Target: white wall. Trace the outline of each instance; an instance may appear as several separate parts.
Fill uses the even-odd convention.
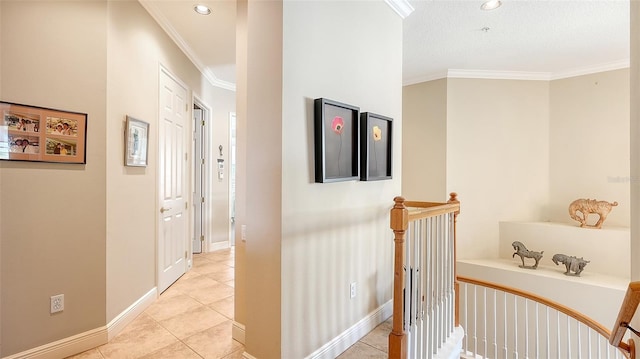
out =
[[[403,118],[408,120],[403,121],[403,143],[402,152],[403,169],[410,172],[411,176],[402,176],[402,195],[409,200],[444,202],[450,198],[446,192],[446,167],[447,155],[446,151],[447,133],[447,79],[441,79],[403,87]]]
[[[458,258],[498,258],[498,221],[539,221],[545,219],[544,209],[548,202],[549,176],[548,162],[549,154],[549,82],[538,81],[492,80],[474,79],[449,79],[447,87],[447,171],[447,192],[457,192],[462,205],[458,225]]]
[[[0,85],[3,101],[7,101],[88,113],[86,165],[52,164],[28,162],[0,162],[0,204],[3,219],[0,230],[2,298],[0,311],[2,315],[2,357],[105,325],[106,287],[106,252],[106,135],[106,2],[43,2],[1,1],[1,62],[2,81]],[[50,295],[65,294],[65,311],[54,316],[49,313]]]
[[[389,212],[394,197],[400,194],[402,173],[401,156],[403,123],[402,114],[402,20],[382,1],[356,2],[292,2],[284,2],[282,145],[282,358],[301,358],[307,356],[391,299],[393,244],[393,235],[389,228]],[[314,183],[314,99],[322,97],[358,106],[361,112],[369,111],[393,118],[394,148],[392,180],[366,182],[354,181],[331,183]],[[356,281],[358,294],[353,300],[349,296],[349,285]]]
[[[550,85],[550,192],[549,219],[554,222],[578,224],[568,216],[568,206],[574,200],[580,198],[589,198],[619,203],[609,215],[603,226],[621,226],[628,227],[630,223],[630,161],[629,136],[626,135],[629,130],[629,69],[616,70],[552,81]],[[598,215],[591,215],[589,224],[594,224],[598,220]]]

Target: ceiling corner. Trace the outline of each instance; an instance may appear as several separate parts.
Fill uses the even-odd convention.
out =
[[[386,4],[390,6],[402,19],[404,19],[408,16],[415,10],[413,6],[410,4],[408,0],[384,0]]]
[[[236,91],[236,84],[218,79],[212,71],[203,64],[201,60],[182,37],[175,29],[153,2],[149,0],[138,0],[143,7],[167,34],[187,57],[194,65],[213,86],[225,89],[232,91]]]

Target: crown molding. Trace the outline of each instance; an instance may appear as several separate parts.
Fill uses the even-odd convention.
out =
[[[149,0],[138,0],[143,7],[177,45],[187,57],[209,82],[213,86],[236,92],[236,84],[218,79],[212,71],[208,67],[204,66],[194,52],[165,17],[161,13],[153,2]]]
[[[406,0],[385,0],[385,3],[391,7],[402,19],[404,19],[408,16],[415,10],[411,4]]]
[[[630,67],[630,59],[624,59],[616,61],[602,64],[574,69],[566,71],[553,73],[550,79],[555,80],[579,76],[609,71],[621,69]]]
[[[497,71],[475,70],[449,69],[447,72],[447,78],[462,78],[485,79],[521,80],[546,81],[550,80],[550,73],[546,72],[530,72],[508,71]]]
[[[403,86],[407,86],[424,82],[445,78],[487,79],[514,80],[543,81],[550,81],[591,74],[622,69],[631,67],[629,58],[608,63],[585,67],[578,68],[560,72],[530,72],[508,71],[467,70],[459,69],[451,69],[409,79],[403,81]]]

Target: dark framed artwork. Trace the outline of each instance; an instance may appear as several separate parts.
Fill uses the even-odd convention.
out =
[[[315,182],[321,183],[353,180],[357,180],[359,176],[359,107],[354,106],[323,98],[317,98],[314,102],[315,172]]]
[[[86,164],[86,146],[87,114],[27,105],[5,102],[0,102],[0,159],[6,160]]]
[[[368,112],[361,113],[361,180],[366,181],[392,179],[392,128],[393,122],[392,118],[387,117]]]
[[[130,116],[126,116],[125,143],[125,166],[130,166],[143,167],[147,166],[148,160],[148,145],[149,123],[136,119]]]

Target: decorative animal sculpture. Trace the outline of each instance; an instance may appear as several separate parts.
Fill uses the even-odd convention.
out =
[[[580,276],[580,274],[584,269],[584,267],[591,261],[584,260],[582,257],[578,258],[574,256],[569,256],[562,254],[555,254],[551,260],[558,266],[560,262],[564,264],[566,268],[565,275]],[[575,274],[571,274],[572,271]]]
[[[618,206],[618,202],[610,203],[606,201],[598,201],[594,199],[577,199],[570,204],[569,209],[569,213],[571,218],[579,222],[580,222],[580,227],[592,227],[600,229],[604,221],[614,206]],[[586,224],[588,215],[593,213],[599,215],[599,219],[595,225],[591,226]],[[577,214],[577,212],[581,212],[582,217]]]
[[[541,252],[529,251],[524,244],[518,241],[514,241],[512,244],[513,248],[517,251],[511,256],[514,257],[516,255],[520,256],[522,263],[521,268],[536,269],[540,260],[543,256],[544,251]],[[535,265],[531,266],[526,266],[524,262],[524,258],[531,258],[535,260]]]

